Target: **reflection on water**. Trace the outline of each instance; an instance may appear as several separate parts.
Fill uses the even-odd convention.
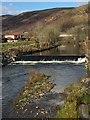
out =
[[[84,52],[82,51],[81,51],[79,47],[74,44],[70,44],[66,45],[62,45],[57,47],[50,50],[45,51],[37,53],[34,53],[34,55],[53,55],[66,54],[82,54]]]

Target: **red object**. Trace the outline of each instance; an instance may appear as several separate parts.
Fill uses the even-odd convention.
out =
[[[11,37],[7,37],[8,40],[13,40],[13,38]]]
[[[17,32],[13,32],[15,33],[5,34],[6,35],[19,35],[21,34]]]

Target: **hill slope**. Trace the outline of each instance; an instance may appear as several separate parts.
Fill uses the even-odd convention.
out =
[[[77,26],[81,26],[86,27],[88,23],[88,14],[87,16],[88,10],[88,5],[85,5],[81,6],[77,8],[56,8],[44,10],[34,11],[30,12],[26,12],[16,15],[3,15],[2,18],[2,23],[3,29],[2,27],[3,32],[8,32],[6,31],[11,32],[11,31],[14,32],[22,32],[27,31],[32,32],[35,27],[39,23],[38,27],[39,26],[41,25],[43,26],[42,29],[45,27],[55,24],[56,24],[60,27],[60,31],[63,32],[64,32],[76,27]]]

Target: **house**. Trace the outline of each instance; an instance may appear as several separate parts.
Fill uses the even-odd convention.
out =
[[[4,35],[5,39],[7,39],[7,42],[17,42],[21,37],[22,36],[18,33],[10,33],[12,34],[8,34]]]
[[[59,36],[61,43],[61,44],[65,44],[74,43],[76,38],[76,36],[72,34],[61,33]]]

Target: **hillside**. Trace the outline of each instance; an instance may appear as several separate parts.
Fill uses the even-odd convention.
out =
[[[70,32],[74,30],[72,29],[76,29],[77,26],[86,29],[88,25],[88,14],[87,16],[88,10],[88,5],[84,5],[76,8],[57,8],[42,10],[34,11],[30,12],[26,12],[16,15],[3,15],[2,18],[2,23],[3,29],[2,27],[3,32],[22,32],[26,31],[30,32],[34,31],[35,28],[37,28],[41,27],[42,30],[46,28],[54,25],[59,27],[60,32]]]

